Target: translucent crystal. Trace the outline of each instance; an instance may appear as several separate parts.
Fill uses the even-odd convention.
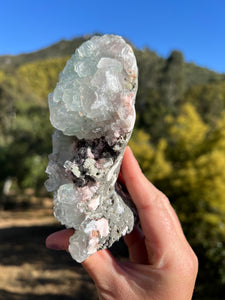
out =
[[[74,234],[70,239],[69,251],[74,259],[81,262],[98,250],[109,247],[118,239],[132,230],[135,219],[135,208],[129,196],[117,181],[118,174],[126,145],[131,135],[135,120],[135,114],[134,103],[137,90],[137,69],[136,60],[131,47],[120,36],[108,35],[96,36],[84,43],[77,49],[60,74],[59,79],[54,91],[49,96],[50,121],[56,130],[53,136],[53,153],[49,155],[49,163],[46,170],[49,176],[46,186],[49,191],[54,191],[54,215],[61,223],[76,230]]]
[[[78,228],[81,222],[85,219],[85,215],[82,212],[78,207],[78,202],[82,199],[80,193],[76,189],[72,183],[68,184],[65,184],[60,186],[55,196],[54,205],[54,214],[57,219],[63,224],[69,227]]]
[[[134,100],[137,88],[137,69],[135,57],[131,48],[121,37],[110,35],[106,35],[102,37],[94,37],[79,48],[67,63],[65,69],[61,74],[57,85],[53,93],[49,95],[50,118],[54,127],[61,131],[66,135],[74,135],[80,139],[98,138],[103,135],[107,135],[110,128],[105,125],[112,124],[118,119],[117,110],[121,104],[120,97],[122,92],[130,96],[130,101]],[[121,122],[121,131],[128,132],[134,124],[127,123],[128,127]],[[94,128],[101,128],[101,131],[96,132]],[[89,128],[88,132],[85,128]]]

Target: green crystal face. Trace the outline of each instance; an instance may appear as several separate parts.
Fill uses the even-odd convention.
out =
[[[49,95],[50,119],[54,127],[61,131],[66,135],[74,135],[80,138],[88,138],[99,137],[110,133],[110,135],[117,130],[121,132],[122,127],[124,132],[128,131],[134,126],[135,114],[133,107],[137,89],[137,67],[135,57],[131,48],[121,37],[110,35],[106,35],[101,37],[94,37],[90,40],[82,44],[67,63],[64,69],[60,74],[59,81],[53,93]]]

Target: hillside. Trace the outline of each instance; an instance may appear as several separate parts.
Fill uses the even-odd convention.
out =
[[[62,40],[50,46],[40,50],[34,52],[21,54],[16,56],[8,55],[0,56],[0,70],[6,71],[12,71],[22,65],[27,63],[32,62],[39,60],[45,60],[49,58],[60,57],[67,57],[73,54],[76,48],[80,46],[84,41],[91,37],[88,35],[83,37],[78,37],[71,40]],[[209,82],[216,81],[225,80],[225,74],[219,74],[211,70],[204,68],[198,66],[193,63],[185,63],[184,67],[185,85],[188,87],[195,84],[204,84]],[[147,59],[151,60],[152,56],[157,56],[158,60],[166,61],[162,58],[161,58],[155,53],[151,51],[147,51],[148,55]],[[145,53],[148,48],[141,51],[133,47],[135,52],[140,52]]]
[[[32,62],[37,60],[41,60],[54,57],[62,57],[67,56],[72,54],[76,48],[80,46],[83,42],[89,38],[91,37],[89,36],[85,36],[87,37],[82,37],[76,38],[72,40],[61,40],[61,41],[43,49],[30,53],[22,54],[14,56],[10,55],[8,55],[0,56],[0,69],[6,71],[9,69],[13,70],[12,69],[16,68],[25,63]]]

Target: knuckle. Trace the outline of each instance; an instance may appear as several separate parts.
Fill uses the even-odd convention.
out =
[[[198,265],[199,265],[198,261],[198,257],[197,256],[192,249],[192,255],[193,267],[193,271],[196,275],[198,271]]]
[[[160,191],[159,196],[161,200],[162,201],[168,204],[170,204],[170,202],[168,198],[164,193],[161,192]]]
[[[186,256],[185,260],[184,271],[186,275],[186,276],[190,276],[193,277],[197,275],[198,269],[198,259],[196,255],[190,246],[188,253],[189,252]]]
[[[170,202],[168,198],[165,194],[160,191],[158,191],[156,195],[154,201],[155,199],[155,201],[159,206],[164,207],[166,206],[169,207],[171,206]]]

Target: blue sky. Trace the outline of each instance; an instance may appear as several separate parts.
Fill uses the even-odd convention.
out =
[[[50,45],[62,39],[70,39],[74,37],[95,32],[119,34],[129,39],[136,47],[141,48],[147,46],[152,50],[156,51],[160,56],[167,57],[173,48],[182,51],[186,61],[195,63],[209,68],[219,72],[225,72],[225,0],[134,0],[110,0],[95,0],[91,1],[83,0],[0,0],[0,55],[7,54],[15,54],[34,51]]]

